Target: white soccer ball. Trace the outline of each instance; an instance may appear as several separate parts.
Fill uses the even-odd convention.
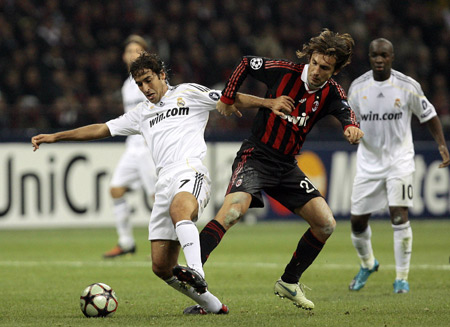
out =
[[[118,302],[117,297],[113,289],[109,286],[103,283],[94,283],[85,288],[81,294],[80,299],[80,306],[81,310],[86,317],[105,317],[112,316],[116,311],[118,306]]]

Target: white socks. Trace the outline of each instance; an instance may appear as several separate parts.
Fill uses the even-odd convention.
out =
[[[175,226],[175,230],[186,260],[188,267],[189,267],[195,270],[204,277],[204,273],[201,258],[200,241],[199,234],[198,230],[196,226],[192,221],[188,220],[183,220],[178,222]]]
[[[219,312],[222,307],[222,304],[218,298],[208,291],[202,294],[198,294],[192,287],[187,287],[183,284],[174,276],[165,281],[168,285],[172,287],[179,292],[189,297],[197,303],[204,309],[209,312],[215,313]]]
[[[394,252],[396,267],[396,279],[400,279],[407,280],[408,278],[411,256],[413,235],[412,234],[412,230],[410,226],[410,221],[400,225],[392,225],[393,230],[394,248]],[[353,244],[361,261],[361,267],[371,269],[374,265],[374,257],[371,242],[371,230],[370,225],[363,233],[355,234],[352,231],[351,238]]]
[[[393,231],[394,247],[394,251],[396,266],[396,279],[400,279],[407,280],[409,271],[411,255],[412,247],[412,242],[413,238],[411,226],[409,221],[400,225],[392,225]]]
[[[195,223],[189,220],[181,220],[175,226],[175,231],[184,254],[188,267],[189,267],[195,270],[204,277],[203,267],[201,261],[201,257],[199,233]],[[197,303],[208,312],[216,313],[220,311],[222,304],[218,298],[208,291],[202,294],[198,294],[192,287],[187,287],[174,276],[164,281],[169,285],[181,293],[189,297]]]
[[[352,243],[356,250],[357,254],[361,261],[361,267],[370,269],[374,267],[375,262],[375,258],[373,252],[371,241],[371,236],[372,234],[371,229],[369,224],[364,232],[356,234],[355,235],[353,231],[351,234]]]
[[[131,249],[135,245],[135,241],[133,235],[132,226],[129,218],[130,212],[127,202],[124,198],[113,199],[113,210],[116,220],[116,227],[119,238],[118,243],[122,249],[127,250]]]

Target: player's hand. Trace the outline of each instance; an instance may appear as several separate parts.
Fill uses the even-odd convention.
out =
[[[291,97],[283,95],[278,97],[274,99],[265,99],[264,106],[265,106],[272,110],[274,114],[283,118],[287,115],[285,114],[290,114],[295,108],[295,102]]]
[[[216,105],[216,109],[220,112],[219,113],[225,116],[230,116],[233,114],[240,118],[242,117],[242,114],[234,104],[233,105],[229,105],[219,100]]]
[[[443,168],[449,166],[450,164],[450,157],[448,149],[446,145],[440,145],[439,147],[439,151],[441,156],[443,160],[443,161],[439,166],[439,168]]]
[[[33,146],[33,152],[39,149],[39,145],[43,143],[53,143],[55,142],[55,138],[54,134],[39,134],[39,135],[32,137],[31,142]]]
[[[357,144],[361,141],[360,140],[364,135],[363,131],[358,128],[354,126],[350,126],[345,130],[344,135],[350,144]]]

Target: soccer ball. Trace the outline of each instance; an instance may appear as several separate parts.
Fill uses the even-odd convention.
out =
[[[81,294],[80,299],[80,306],[81,310],[86,317],[105,317],[112,316],[117,309],[118,305],[118,301],[115,293],[113,289],[109,286],[103,283],[94,283],[85,288]]]

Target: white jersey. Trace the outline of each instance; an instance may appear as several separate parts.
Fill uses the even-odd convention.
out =
[[[360,127],[364,134],[357,151],[357,176],[372,179],[391,177],[400,177],[411,173],[415,170],[414,163],[414,151],[411,128],[411,119],[413,112],[422,124],[437,115],[435,109],[424,95],[420,85],[413,79],[395,70],[391,70],[391,75],[388,80],[380,82],[374,80],[372,71],[367,72],[352,82],[348,94],[348,100],[360,123]]]
[[[131,78],[131,74],[125,81],[122,87],[121,92],[123,101],[124,111],[125,113],[133,109],[140,103],[147,100],[146,99],[145,95],[142,93],[132,77]],[[145,141],[143,137],[139,135],[132,135],[127,137],[126,143],[127,147],[131,146],[140,147],[145,147]]]
[[[142,134],[151,152],[158,173],[162,168],[174,163],[185,161],[190,158],[203,160],[206,154],[206,144],[204,138],[204,132],[209,116],[209,111],[214,110],[221,94],[219,90],[211,90],[198,84],[186,83],[174,87],[170,85],[167,92],[158,103],[154,104],[147,100],[141,103],[134,109],[115,119],[106,122],[112,136],[119,135],[125,135]]]

